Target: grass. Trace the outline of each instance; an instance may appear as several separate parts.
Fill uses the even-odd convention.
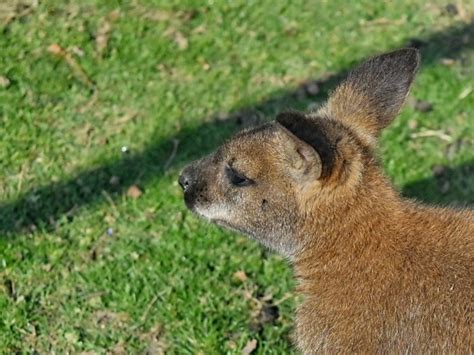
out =
[[[474,85],[474,32],[472,23],[474,8],[467,0],[458,2],[454,12],[442,1],[401,0],[396,3],[364,0],[352,3],[340,1],[229,1],[83,1],[79,3],[47,0],[40,3],[8,0],[3,6],[3,28],[0,37],[0,204],[0,352],[134,352],[194,354],[237,353],[252,339],[257,340],[257,354],[294,352],[290,341],[295,300],[291,270],[281,258],[266,251],[247,239],[202,222],[186,211],[176,179],[183,164],[206,153],[248,121],[271,118],[276,112],[287,107],[303,109],[321,100],[351,66],[371,54],[403,46],[412,39],[421,40],[423,63],[411,96],[433,104],[431,112],[421,112],[408,105],[382,138],[381,153],[387,173],[404,193],[432,203],[473,203]],[[298,85],[308,79],[326,77],[329,71],[337,75],[322,85],[318,96],[303,95]],[[61,57],[47,50],[53,43],[62,46],[93,83],[93,87]],[[144,193],[136,199],[127,195],[128,188],[135,184]],[[264,317],[271,306],[278,306],[279,317]],[[413,134],[434,130],[434,136],[413,138]]]

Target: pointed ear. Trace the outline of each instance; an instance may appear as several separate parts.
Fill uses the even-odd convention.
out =
[[[289,170],[293,177],[302,183],[314,181],[320,178],[322,173],[322,165],[321,158],[315,149],[309,144],[298,137],[301,129],[304,129],[306,118],[303,113],[295,112],[286,112],[278,115],[276,121],[279,123],[278,138],[280,140],[279,144],[283,147],[285,156],[288,160],[289,164]]]
[[[404,102],[416,73],[420,59],[418,50],[411,48],[407,48],[380,55],[372,58],[358,66],[349,74],[347,79],[336,89],[329,99],[327,109],[330,115],[339,120],[358,130],[362,129],[363,133],[373,136],[377,136],[380,130],[388,126],[398,113]]]

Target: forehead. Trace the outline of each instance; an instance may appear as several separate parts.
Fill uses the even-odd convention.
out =
[[[222,150],[223,158],[238,165],[244,164],[249,165],[257,163],[261,166],[267,165],[271,163],[271,157],[275,155],[274,139],[276,127],[274,123],[269,123],[240,132],[235,135],[223,145]]]
[[[226,142],[226,151],[242,155],[249,154],[258,157],[272,147],[271,143],[273,139],[275,129],[274,124],[268,122],[267,124],[244,130],[234,135],[230,140]]]

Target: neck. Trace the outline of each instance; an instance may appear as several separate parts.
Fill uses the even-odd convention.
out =
[[[310,211],[303,220],[295,239],[299,241],[300,246],[294,256],[293,261],[296,267],[300,264],[319,264],[331,261],[335,258],[339,258],[350,261],[365,249],[391,242],[388,236],[393,234],[392,232],[397,220],[403,212],[402,201],[387,179],[376,168],[372,173],[365,174],[365,178],[349,194],[347,190],[339,193],[345,198],[324,198],[327,203],[321,205],[321,198],[317,198]],[[331,191],[331,195],[339,192]]]

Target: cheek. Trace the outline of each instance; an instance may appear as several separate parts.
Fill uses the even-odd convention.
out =
[[[233,204],[235,213],[239,215],[241,220],[247,221],[247,223],[254,225],[258,225],[265,221],[266,217],[271,213],[271,204],[270,200],[271,196],[267,197],[263,191],[246,191],[244,190],[240,193],[236,193],[233,197]]]

